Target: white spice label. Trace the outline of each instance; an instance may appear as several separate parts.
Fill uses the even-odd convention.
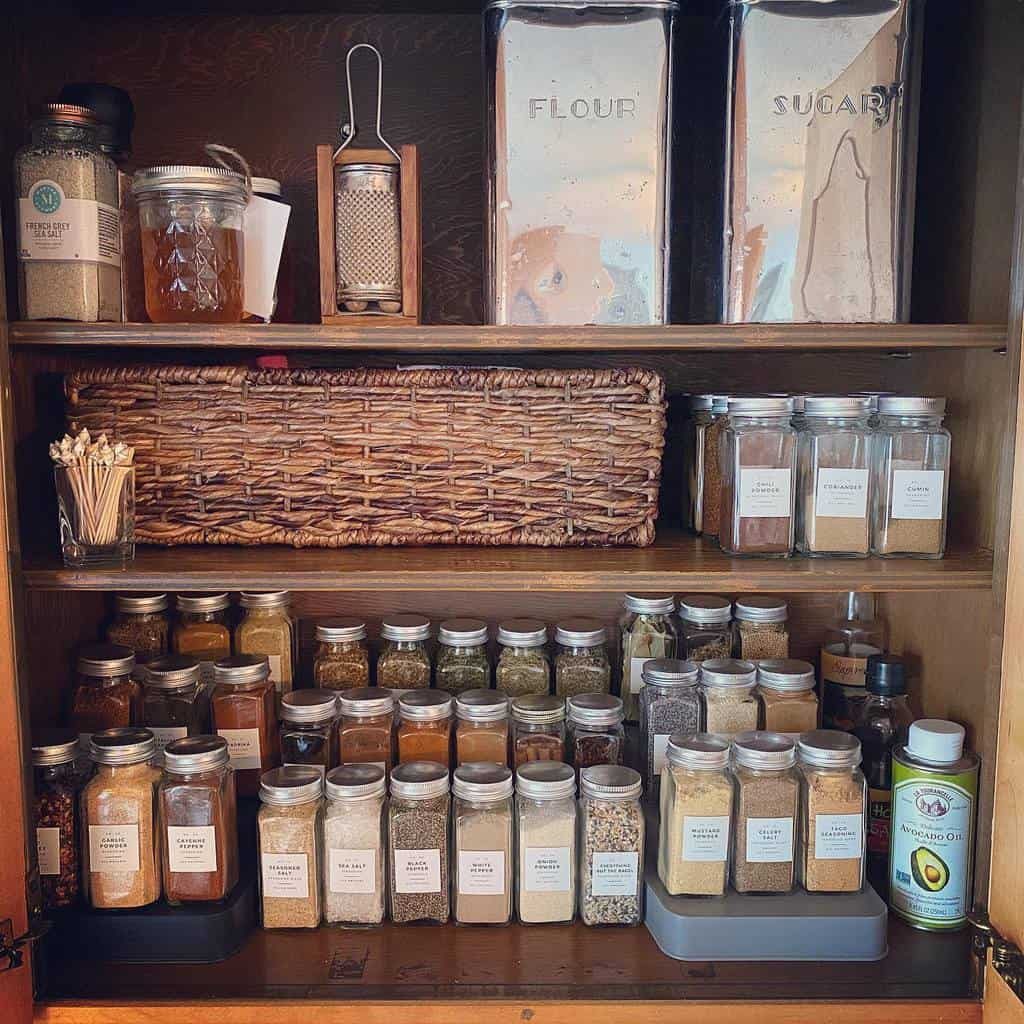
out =
[[[814,859],[819,860],[842,859],[860,859],[863,851],[863,814],[817,814],[815,818],[815,838]]]
[[[394,854],[394,877],[395,891],[400,894],[408,894],[441,893],[440,851],[436,849],[420,850],[411,850],[395,849]]]
[[[287,692],[283,690],[283,681],[281,672],[282,660],[280,654],[267,654],[269,663],[270,679],[275,683],[278,693]],[[289,685],[289,692],[291,688]]]
[[[28,198],[19,198],[18,241],[18,258],[24,261],[40,260],[102,263],[117,267],[121,266],[119,211],[114,207],[89,199],[69,199],[60,185],[51,179],[39,179],[28,189]]]
[[[635,852],[594,852],[592,858],[591,893],[593,897],[612,896],[635,896],[638,890],[639,853]]]
[[[792,817],[780,818],[748,818],[746,825],[746,861],[753,863],[781,863],[793,861],[794,822]]]
[[[91,872],[139,872],[140,866],[139,830],[138,824],[107,826],[89,825],[89,856]]]
[[[171,872],[191,873],[205,873],[217,871],[216,828],[212,826],[167,826],[167,848],[169,868]]]
[[[294,854],[264,853],[261,858],[262,889],[264,897],[306,899],[309,895],[308,855],[302,853]]]
[[[895,519],[930,520],[942,520],[943,514],[944,470],[894,470],[892,476],[891,503],[891,516]]]
[[[730,820],[728,816],[683,816],[683,840],[682,857],[684,861],[703,862],[724,862],[727,858]]]
[[[643,657],[632,657],[630,663],[629,693],[639,693],[642,689],[644,685],[642,677],[643,666],[649,661],[654,659]]]
[[[523,874],[522,885],[526,892],[550,892],[565,893],[571,891],[571,878],[570,849],[566,847],[543,848],[537,847],[526,847],[523,853]]]
[[[655,773],[660,775],[667,762],[667,748],[670,738],[670,734],[656,734],[653,738],[653,764]]]
[[[160,727],[146,726],[155,737],[158,754],[162,754],[167,744],[177,739],[183,738],[187,736],[187,727]]]
[[[259,769],[261,765],[259,738],[259,729],[255,728],[247,729],[218,729],[218,734],[227,740],[231,766],[236,770],[243,769]]]
[[[739,486],[739,514],[741,518],[784,518],[791,516],[791,471],[787,469],[741,468]]]
[[[820,468],[818,472],[815,499],[815,515],[823,517],[863,519],[867,516],[868,474],[867,469],[842,469]]]
[[[38,864],[40,875],[60,875],[60,827],[38,827],[36,831]]]
[[[458,890],[461,895],[502,895],[505,890],[505,851],[459,851],[458,860]]]
[[[328,853],[330,891],[334,893],[369,895],[376,891],[376,851],[372,849],[366,850],[354,850],[329,848]]]

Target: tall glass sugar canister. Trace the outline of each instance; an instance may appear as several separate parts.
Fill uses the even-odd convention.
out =
[[[639,719],[639,699],[643,686],[643,668],[647,661],[657,658],[672,658],[676,657],[677,631],[674,620],[675,600],[672,594],[626,594],[624,598],[624,612],[619,621],[622,659],[621,692],[627,722]]]

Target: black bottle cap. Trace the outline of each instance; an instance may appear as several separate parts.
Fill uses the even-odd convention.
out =
[[[101,150],[117,162],[128,160],[131,153],[133,128],[135,117],[133,103],[127,92],[115,86],[101,83],[68,83],[61,89],[59,102],[79,104],[93,110],[99,121],[99,141]]]
[[[866,692],[879,695],[893,696],[906,694],[906,664],[901,656],[890,654],[877,654],[868,656],[866,670]]]

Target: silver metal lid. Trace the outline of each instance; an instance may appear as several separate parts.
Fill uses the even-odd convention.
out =
[[[214,680],[216,684],[237,685],[259,683],[269,678],[270,674],[269,658],[265,655],[247,654],[230,656],[217,661],[214,666]]]
[[[468,647],[486,644],[488,637],[487,624],[480,620],[471,618],[453,618],[443,621],[440,625],[438,640],[441,645],[459,647]]]
[[[638,772],[628,767],[609,765],[600,765],[581,769],[581,795],[585,797],[593,797],[617,799],[626,799],[640,796],[642,789],[642,779]]]
[[[574,769],[568,764],[551,761],[537,761],[523,764],[516,772],[516,792],[521,797],[538,800],[551,800],[571,798],[576,794],[576,778]]]
[[[749,595],[736,598],[734,606],[734,616],[736,620],[751,622],[786,622],[788,617],[788,606],[786,601],[780,598],[757,595]]]
[[[332,721],[337,715],[338,696],[336,691],[323,689],[299,689],[283,694],[280,703],[280,713],[282,721],[313,724]]]
[[[713,395],[712,409],[713,415],[718,416],[727,414],[730,396],[726,395]]]
[[[867,396],[854,395],[842,396],[806,395],[804,402],[804,415],[808,417],[834,417],[863,418],[870,415],[872,408],[871,399]]]
[[[431,634],[429,618],[416,614],[397,614],[388,616],[382,620],[380,636],[385,640],[400,641],[416,641],[429,639]]]
[[[755,684],[757,671],[755,663],[745,660],[727,658],[704,661],[701,665],[701,683],[706,686],[737,687],[750,687]]]
[[[403,693],[398,700],[399,715],[404,719],[414,721],[438,721],[451,717],[453,710],[453,701],[451,695],[444,691],[433,689],[418,689]]]
[[[878,415],[883,416],[923,416],[940,417],[945,414],[946,402],[945,397],[900,396],[892,395],[886,395],[878,397]]]
[[[151,688],[165,690],[174,690],[196,685],[200,680],[201,667],[198,659],[185,655],[172,654],[157,658],[147,663],[142,669],[144,685]]]
[[[528,618],[506,620],[498,625],[497,638],[498,643],[504,646],[527,648],[544,646],[548,640],[547,626],[542,621]]]
[[[699,680],[700,667],[697,663],[687,660],[661,658],[647,660],[642,667],[642,679],[644,683],[662,686],[678,686],[682,687],[695,685]]]
[[[96,732],[91,735],[89,746],[89,756],[94,763],[115,766],[130,765],[147,761],[155,755],[157,747],[156,740],[152,732],[146,728],[128,727],[121,727]]]
[[[507,697],[499,691],[479,688],[466,691],[457,696],[455,702],[455,712],[458,719],[477,722],[501,721],[509,716],[509,702]]]
[[[53,124],[63,124],[84,127],[98,128],[101,124],[97,113],[91,108],[75,104],[54,102],[45,104],[41,114],[37,120]]]
[[[565,706],[563,698],[541,694],[531,694],[514,698],[512,702],[512,716],[515,721],[533,724],[552,724],[564,721],[565,717]]]
[[[622,722],[624,717],[624,707],[621,699],[613,695],[602,693],[589,693],[567,697],[567,716],[570,723],[588,726],[613,726]]]
[[[648,593],[632,594],[626,593],[624,597],[624,606],[627,611],[642,614],[670,614],[674,612],[676,606],[674,594],[656,594]]]
[[[282,193],[282,187],[280,181],[267,177],[253,177],[251,180],[252,190],[254,194],[265,196],[269,195],[277,197],[281,197]]]
[[[181,738],[168,743],[164,749],[163,758],[163,766],[166,771],[173,774],[189,774],[209,771],[227,765],[230,761],[227,740],[220,735],[202,735]]]
[[[460,798],[481,801],[489,801],[511,798],[514,788],[512,771],[504,765],[479,762],[462,763],[453,773],[452,791],[455,796]]]
[[[805,411],[806,400],[807,396],[802,394],[798,394],[791,396],[793,400],[793,409],[794,415],[803,415]]]
[[[569,647],[595,647],[606,643],[606,632],[604,627],[598,620],[582,617],[577,617],[564,620],[556,625],[555,634],[555,640],[558,645]]]
[[[389,689],[375,687],[363,687],[350,689],[340,693],[339,700],[339,709],[341,714],[352,717],[375,717],[394,712],[395,698]]]
[[[242,608],[260,608],[264,609],[282,607],[286,607],[290,601],[290,594],[287,590],[277,592],[266,592],[258,593],[244,592],[240,593],[239,602]]]
[[[769,770],[781,770],[792,766],[796,760],[796,750],[793,740],[783,734],[764,731],[742,732],[733,738],[732,755],[737,764],[756,769]]]
[[[708,733],[696,733],[688,734],[678,733],[670,736],[666,750],[666,756],[669,763],[693,770],[723,770],[728,766],[731,744],[726,738]]]
[[[129,675],[135,667],[135,653],[130,647],[117,644],[93,644],[80,649],[77,660],[77,671],[83,675],[100,678]]]
[[[816,683],[814,667],[808,662],[796,659],[764,659],[757,662],[757,679],[760,686],[773,690],[784,692],[801,692],[813,689]]]
[[[445,766],[435,762],[416,761],[402,764],[394,768],[391,773],[390,787],[392,796],[407,799],[429,799],[445,795],[449,790],[449,774]]]
[[[858,397],[865,397],[869,400],[871,412],[876,413],[878,409],[878,403],[880,398],[884,396],[891,396],[895,392],[883,391],[859,391],[854,393]]]
[[[261,775],[259,798],[263,803],[276,806],[291,806],[309,803],[320,798],[323,791],[323,779],[319,769],[307,766],[291,766],[272,769]]]
[[[711,411],[714,403],[714,396],[709,393],[704,395],[691,395],[688,399],[689,409],[694,412],[699,411]]]
[[[861,763],[861,744],[853,735],[836,730],[817,729],[803,733],[798,739],[797,748],[801,763],[812,767],[831,768],[852,768]]]
[[[198,594],[178,594],[176,600],[177,611],[198,612],[213,612],[229,608],[230,601],[228,593]]]
[[[337,617],[318,621],[315,628],[315,639],[324,642],[354,642],[367,638],[366,623],[359,617]]]
[[[159,165],[137,171],[132,180],[132,192],[137,197],[164,192],[186,192],[200,194],[213,194],[243,203],[247,201],[247,183],[243,174],[220,167],[197,165]]]
[[[119,612],[139,614],[153,613],[165,610],[169,607],[169,599],[167,593],[139,594],[126,594],[116,594],[116,607]]]
[[[357,800],[385,796],[387,789],[385,769],[377,764],[352,764],[338,767],[327,773],[325,783],[325,792],[328,799],[337,800]]]
[[[728,624],[732,617],[732,603],[726,598],[716,595],[687,595],[680,598],[679,605],[679,615],[682,620],[701,625],[713,625]]]
[[[74,762],[79,750],[79,736],[69,730],[57,729],[35,731],[32,738],[31,755],[32,764],[38,766],[52,766]]]
[[[627,8],[639,10],[677,10],[679,6],[678,0],[588,0],[584,3],[580,0],[490,0],[484,10],[525,8],[538,9],[550,8],[567,9],[579,9],[584,7],[609,8]]]
[[[794,399],[789,396],[746,396],[742,397],[730,396],[728,400],[728,412],[730,416],[736,415],[765,416],[791,416],[794,409]]]

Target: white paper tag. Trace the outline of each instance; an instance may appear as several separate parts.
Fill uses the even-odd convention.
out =
[[[868,474],[867,469],[839,469],[819,468],[815,500],[815,512],[816,516],[858,519],[865,519],[867,514]]]
[[[371,895],[376,891],[376,851],[372,849],[368,850],[351,850],[330,848],[328,852],[329,876],[329,887],[331,892],[338,893]]]
[[[193,873],[206,873],[216,871],[217,865],[216,842],[216,828],[211,826],[167,826],[167,849],[170,872]]]
[[[253,195],[246,209],[245,216],[243,272],[244,276],[244,305],[247,313],[269,322],[274,310],[275,287],[291,208],[288,204]]]
[[[115,207],[90,199],[68,199],[61,185],[50,179],[39,179],[30,187],[28,198],[19,198],[18,241],[18,258],[24,261],[92,262],[121,267],[119,211]]]
[[[264,897],[308,899],[309,889],[308,857],[303,853],[290,854],[274,853],[266,853],[261,856],[262,891]]]
[[[502,895],[505,890],[505,855],[503,851],[459,851],[458,870],[458,892],[463,895]]]
[[[162,727],[146,726],[153,734],[156,741],[157,753],[161,756],[168,743],[187,736],[187,727]]]
[[[863,814],[817,814],[815,818],[815,839],[814,858],[818,860],[841,859],[859,859],[862,855],[864,846],[863,835]]]
[[[643,688],[642,670],[645,664],[654,659],[649,658],[631,657],[630,668],[629,693],[639,693]]]
[[[104,826],[89,825],[89,856],[91,872],[136,872],[140,869],[139,829],[137,824]]]
[[[785,469],[741,468],[739,486],[739,514],[741,518],[783,518],[791,516],[791,470]]]
[[[593,896],[635,896],[638,891],[639,854],[635,852],[594,852],[592,860],[591,892]]]
[[[724,862],[727,858],[730,820],[728,816],[683,816],[683,842],[682,857],[683,861],[704,862]]]
[[[394,854],[394,874],[395,892],[403,894],[441,893],[440,851],[436,849],[418,850],[409,850],[395,849]]]
[[[247,729],[218,729],[218,734],[227,740],[231,766],[236,770],[243,769],[259,769],[261,765],[259,742],[259,729],[255,728]]]
[[[928,520],[942,520],[943,514],[944,470],[894,470],[892,475],[891,516],[895,519]]]
[[[289,691],[282,690],[284,685],[281,671],[282,661],[281,655],[277,654],[271,654],[266,656],[268,657],[270,675],[269,677],[275,684],[278,693],[289,692],[291,688],[289,684]]]
[[[653,760],[655,773],[659,775],[667,763],[667,748],[670,738],[670,734],[656,734],[653,738]]]
[[[37,856],[40,875],[60,875],[60,827],[38,827],[36,831],[37,845]]]
[[[746,848],[746,861],[753,863],[781,863],[793,861],[793,841],[794,823],[791,817],[779,818],[748,818],[747,823]]]
[[[523,877],[522,882],[524,890],[530,892],[570,892],[571,886],[570,851],[568,847],[541,848],[537,847],[526,847],[523,852]]]

